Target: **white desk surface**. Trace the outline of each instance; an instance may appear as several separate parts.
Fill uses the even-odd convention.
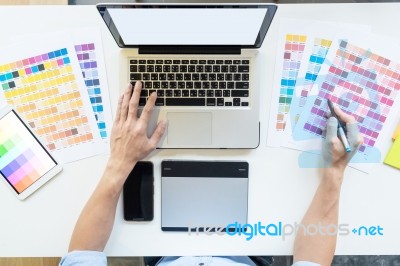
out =
[[[298,167],[298,151],[266,147],[266,140],[279,22],[281,18],[315,19],[327,21],[370,24],[373,32],[388,35],[399,41],[398,19],[400,12],[400,4],[301,4],[280,6],[260,52],[264,62],[259,73],[262,86],[261,99],[261,142],[259,148],[254,150],[164,150],[155,152],[151,158],[155,166],[155,220],[147,223],[124,222],[121,201],[118,205],[114,229],[105,251],[111,256],[184,255],[292,255],[294,236],[283,241],[280,237],[254,237],[250,242],[241,237],[209,235],[190,236],[186,233],[162,232],[160,228],[160,163],[162,159],[212,159],[247,160],[250,164],[249,203],[248,222],[253,223],[291,223],[300,222],[319,182],[318,169],[302,169]],[[23,202],[18,201],[2,183],[0,197],[0,256],[61,256],[66,252],[76,219],[102,174],[108,156],[98,156],[65,165],[63,172],[39,191]],[[369,175],[348,168],[342,189],[339,223],[349,223],[349,228],[379,225],[384,228],[384,236],[339,236],[336,254],[400,254],[400,229],[400,216],[397,211],[400,200],[400,171],[378,163]],[[37,33],[88,26],[101,26],[112,106],[114,111],[120,90],[119,69],[119,59],[120,51],[101,19],[94,6],[26,6],[10,7],[4,6],[0,8],[1,28],[1,45],[14,35]]]

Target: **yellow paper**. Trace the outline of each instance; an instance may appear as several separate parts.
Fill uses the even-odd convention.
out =
[[[390,149],[384,160],[384,163],[389,165],[400,169],[400,138],[396,138],[396,139]]]

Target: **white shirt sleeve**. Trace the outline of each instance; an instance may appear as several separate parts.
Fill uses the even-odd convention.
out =
[[[92,251],[72,251],[64,256],[61,260],[59,266],[107,266],[107,258],[104,252]]]
[[[306,261],[299,261],[295,263],[291,266],[321,266],[320,264]]]

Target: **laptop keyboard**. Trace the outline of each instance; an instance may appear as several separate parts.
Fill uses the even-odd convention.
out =
[[[184,59],[180,60],[174,59],[130,59],[130,78],[131,82],[142,81],[143,85],[139,105],[144,106],[149,95],[153,92],[157,92],[157,97],[156,106],[249,106],[250,89],[250,79],[249,75],[250,65],[250,60],[237,59],[225,60]]]

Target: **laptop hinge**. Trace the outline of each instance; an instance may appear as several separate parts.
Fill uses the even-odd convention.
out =
[[[169,45],[164,46],[160,46],[139,46],[139,54],[234,54],[236,55],[241,54],[240,46],[167,46]]]

